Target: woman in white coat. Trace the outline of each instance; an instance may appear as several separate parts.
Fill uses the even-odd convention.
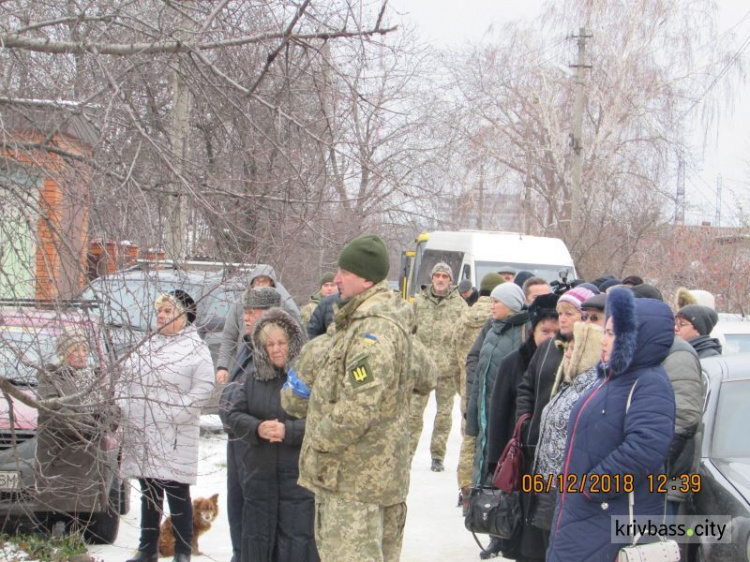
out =
[[[213,367],[208,347],[200,338],[194,325],[196,306],[194,300],[184,291],[176,290],[160,296],[156,301],[158,332],[133,353],[125,365],[123,374],[126,396],[123,406],[125,435],[122,466],[123,478],[138,478],[142,490],[141,507],[141,536],[137,555],[127,562],[158,562],[159,529],[165,492],[169,504],[176,540],[174,562],[189,562],[191,555],[192,529],[192,505],[189,486],[195,483],[197,476],[200,410],[210,397],[214,383]]]

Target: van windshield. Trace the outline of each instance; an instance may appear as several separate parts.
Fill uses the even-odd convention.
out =
[[[534,276],[540,277],[550,282],[560,279],[560,271],[568,271],[568,281],[572,280],[574,273],[571,266],[544,264],[516,263],[508,262],[495,262],[475,261],[476,273],[476,287],[480,284],[482,279],[487,273],[496,272],[503,266],[511,266],[517,271],[525,270],[534,274]]]
[[[430,284],[432,268],[439,262],[445,262],[450,266],[453,272],[453,284],[459,283],[457,278],[461,271],[461,266],[464,256],[464,252],[440,250],[434,250],[426,249],[422,257],[417,280],[417,287],[415,287],[415,293],[421,286]]]

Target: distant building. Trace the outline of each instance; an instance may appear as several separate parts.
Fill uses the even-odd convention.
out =
[[[0,213],[0,298],[30,298],[43,299],[68,298],[76,294],[85,284],[87,268],[90,169],[86,163],[97,140],[97,134],[81,107],[77,103],[36,100],[15,100],[1,99],[0,104],[0,123],[3,143],[0,149],[0,197],[3,203]]]

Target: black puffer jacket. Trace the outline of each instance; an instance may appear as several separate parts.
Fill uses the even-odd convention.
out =
[[[333,320],[335,311],[334,304],[341,303],[341,296],[337,293],[322,299],[314,311],[306,328],[308,339],[312,340],[317,337],[326,333],[328,327]]]
[[[257,321],[253,333],[253,361],[248,370],[244,390],[229,412],[228,419],[230,430],[247,444],[244,461],[243,493],[244,497],[242,543],[242,562],[264,562],[292,560],[305,562],[319,560],[314,538],[314,495],[297,484],[300,449],[305,431],[305,420],[291,417],[281,408],[280,391],[286,380],[287,369],[277,369],[271,364],[264,346],[260,343],[260,331],[270,322],[281,325],[289,338],[289,355],[287,365],[299,354],[304,338],[299,324],[290,315],[278,308],[272,308]],[[285,434],[282,442],[271,442],[258,436],[258,426],[267,420],[277,420],[285,424]],[[280,526],[284,532],[278,533]]]
[[[525,423],[521,434],[524,447],[524,454],[526,459],[534,459],[539,435],[542,410],[549,401],[558,368],[563,358],[564,352],[562,348],[564,341],[563,337],[559,334],[555,337],[545,342],[537,348],[517,390],[516,407],[516,419],[527,413],[532,413],[531,421]]]

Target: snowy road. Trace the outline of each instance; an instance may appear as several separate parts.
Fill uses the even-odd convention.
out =
[[[433,399],[425,412],[425,428],[412,467],[410,494],[408,498],[408,514],[401,560],[405,562],[466,562],[479,560],[478,548],[470,534],[464,529],[460,509],[456,505],[457,497],[456,468],[460,441],[458,400],[454,409],[454,423],[448,445],[445,473],[433,473],[430,469],[429,440],[435,408]],[[207,496],[219,492],[222,511],[218,521],[200,540],[200,547],[204,555],[192,557],[197,562],[228,562],[231,557],[231,547],[224,503],[226,499],[226,438],[224,434],[208,434],[201,440],[201,458],[198,483],[192,489],[192,497]],[[131,512],[122,518],[118,539],[114,545],[91,547],[89,552],[104,562],[124,562],[133,554],[138,542],[139,496],[136,482],[131,498]]]

